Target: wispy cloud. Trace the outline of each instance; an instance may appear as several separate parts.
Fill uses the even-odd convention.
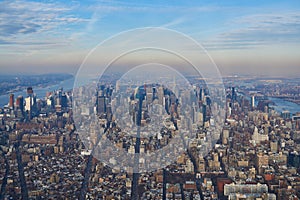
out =
[[[176,19],[169,22],[160,26],[161,27],[168,28],[181,24],[185,22],[187,20],[183,17],[179,17],[181,18],[176,18]]]
[[[0,45],[3,44],[28,45],[31,43],[36,46],[39,43],[54,41],[56,42],[60,41],[67,44],[82,39],[82,37],[93,32],[98,21],[106,14],[113,14],[117,12],[125,12],[130,14],[135,12],[142,13],[159,13],[163,14],[168,13],[180,13],[184,14],[194,12],[211,12],[220,9],[220,7],[214,6],[188,6],[184,5],[152,4],[144,2],[132,2],[100,0],[93,4],[77,3],[67,3],[72,5],[70,6],[65,3],[53,1],[47,2],[38,2],[30,0],[21,1],[17,0],[6,0],[0,3]],[[164,27],[172,27],[183,24],[186,19],[182,16],[162,25]],[[81,11],[84,10],[89,13],[83,17],[82,13],[77,14],[77,11]],[[78,26],[73,30],[72,26]]]
[[[173,12],[179,13],[198,12],[210,12],[222,9],[224,9],[224,7],[208,5],[202,6],[196,5],[198,6],[178,5],[173,5],[169,3],[165,4],[146,3],[144,2],[142,3],[137,1],[137,2],[115,1],[98,1],[98,5],[89,6],[89,9],[93,11],[108,13],[111,12],[151,12],[155,13],[160,12],[166,13]]]
[[[206,43],[207,48],[218,49],[236,49],[251,48],[273,44],[288,44],[292,43],[295,44],[300,43],[300,16],[299,12],[288,12],[290,13],[278,14],[259,14],[246,16],[235,19],[231,21],[231,26],[240,27],[238,28],[229,30],[218,35],[215,39],[211,40]]]
[[[87,19],[83,18],[73,15],[70,11],[75,8],[59,3],[45,3],[30,1],[20,1],[6,1],[0,2],[0,40],[0,44],[22,44],[27,43],[28,45],[31,41],[35,46],[39,43],[44,43],[43,40],[42,34],[48,35],[53,34],[56,30],[65,28],[72,24],[76,24],[89,21]],[[62,36],[57,31],[56,34]]]

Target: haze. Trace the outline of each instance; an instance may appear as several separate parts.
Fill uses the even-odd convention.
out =
[[[184,1],[129,1],[73,1],[24,1],[9,0],[0,2],[0,74],[56,73],[65,72],[75,74],[88,52],[105,39],[125,30],[144,27],[162,27],[176,30],[190,36],[203,45],[218,66],[223,76],[236,74],[247,75],[289,76],[300,76],[300,2],[295,0],[279,1],[270,0],[262,1],[200,1],[194,0]]]

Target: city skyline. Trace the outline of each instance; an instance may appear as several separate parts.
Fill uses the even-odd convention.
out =
[[[165,200],[170,199],[219,200],[273,200],[300,199],[300,40],[300,0],[229,1],[203,0],[172,1],[102,0],[73,1],[53,0],[2,0],[0,6],[0,199],[98,199]]]
[[[181,32],[193,38],[205,48],[214,60],[223,76],[236,74],[243,75],[299,76],[300,18],[300,2],[291,0],[282,2],[278,1],[228,1],[224,2],[210,1],[189,1],[185,2],[173,1],[171,6],[167,1],[155,1],[151,4],[145,1],[131,1],[127,2],[115,1],[87,1],[83,2],[73,1],[66,3],[62,1],[56,1],[42,2],[25,0],[27,1],[4,1],[0,3],[0,67],[1,74],[49,73],[64,72],[75,74],[88,52],[105,39],[124,31],[131,29],[146,27],[158,27],[170,29]]]
[[[229,77],[224,79],[226,99],[224,108],[218,103],[223,97],[219,95],[217,101],[213,101],[213,93],[194,76],[193,87],[189,89],[185,84],[175,84],[172,90],[157,84],[135,85],[131,83],[124,85],[119,81],[112,83],[112,77],[107,76],[97,86],[96,95],[90,85],[79,87],[75,91],[45,88],[47,92],[37,96],[41,80],[45,85],[45,77],[39,76],[32,87],[27,87],[25,96],[14,93],[6,94],[7,105],[0,109],[0,165],[1,185],[0,198],[9,199],[55,199],[59,198],[78,199],[233,199],[241,198],[248,199],[256,198],[272,200],[299,199],[300,147],[299,141],[300,121],[299,92],[298,79],[246,79],[242,77]],[[214,116],[216,108],[221,116]],[[140,127],[136,129],[134,123]]]

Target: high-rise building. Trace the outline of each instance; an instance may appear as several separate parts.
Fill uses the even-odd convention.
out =
[[[231,99],[233,103],[236,99],[236,96],[235,87],[232,87],[232,90]]]
[[[98,115],[104,114],[106,111],[106,101],[104,96],[98,96],[97,101],[97,111]]]
[[[28,111],[28,117],[30,120],[33,116],[34,111],[35,113],[36,101],[36,96],[34,95],[32,87],[28,87],[27,90],[27,94],[28,96],[29,97],[25,98],[25,111]]]
[[[264,166],[268,166],[269,162],[269,156],[267,155],[265,155],[261,153],[260,153],[256,155],[255,162],[256,167],[259,173],[263,172],[262,171],[262,168],[260,167]]]
[[[107,119],[110,121],[112,120],[112,108],[110,104],[106,106]]]
[[[255,96],[253,96],[255,95],[251,96],[251,107],[254,108],[255,106]]]
[[[229,134],[229,129],[224,129],[222,133],[222,143],[224,144],[228,144]]]
[[[64,92],[61,97],[61,104],[63,108],[66,108],[68,105],[68,101],[67,96]]]
[[[281,117],[284,119],[290,119],[291,114],[290,113],[290,112],[286,110],[281,112]]]
[[[9,108],[13,109],[14,107],[14,94],[10,94],[9,99]]]
[[[257,109],[263,112],[264,112],[268,113],[269,107],[269,103],[271,103],[267,100],[262,100],[258,102]]]
[[[300,167],[300,154],[296,151],[289,153],[288,159],[288,163],[290,167],[291,166],[298,168]]]
[[[203,105],[202,108],[203,122],[203,127],[205,125],[206,119],[206,105]]]
[[[192,110],[192,122],[195,123],[198,121],[198,111],[197,107],[193,101]]]
[[[157,94],[159,103],[160,105],[164,105],[164,91],[162,86],[159,86],[157,90]]]
[[[147,90],[146,96],[147,104],[151,104],[153,100],[153,93],[154,92],[150,91]]]
[[[33,88],[32,87],[28,87],[27,90],[27,94],[30,95],[28,96],[33,95]]]
[[[16,115],[18,115],[16,116],[20,118],[24,117],[24,101],[23,96],[18,96],[16,99],[15,106],[15,110],[17,111]]]
[[[259,133],[258,128],[255,126],[252,137],[252,140],[254,140],[256,145],[259,144],[264,141],[268,141],[269,140],[269,136],[266,134]]]
[[[116,81],[116,92],[119,92],[120,90],[121,85],[120,84],[120,80]]]
[[[27,97],[26,99],[25,97],[25,111],[32,111],[32,98],[31,97]]]
[[[24,101],[23,96],[18,96],[15,103],[16,109],[20,109],[22,112],[24,108]]]
[[[203,101],[204,97],[204,93],[202,88],[200,88],[199,95],[199,100],[202,101]]]

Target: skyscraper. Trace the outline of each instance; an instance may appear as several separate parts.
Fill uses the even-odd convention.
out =
[[[32,87],[28,87],[27,90],[27,92],[28,96],[33,95],[33,91]]]
[[[206,105],[203,105],[202,107],[203,121],[203,127],[205,125],[206,119]]]
[[[9,108],[14,109],[14,94],[10,94],[9,99]]]
[[[251,96],[251,107],[254,108],[255,106],[255,96],[253,96],[255,95]]]
[[[35,113],[36,99],[36,98],[33,92],[33,91],[32,87],[28,87],[27,90],[27,94],[28,96],[29,97],[25,98],[25,111],[28,111],[28,117],[30,120],[33,116],[34,111]]]
[[[24,101],[23,96],[19,95],[21,96],[18,96],[15,103],[16,109],[20,109],[22,112],[24,108]]]
[[[233,103],[236,99],[235,88],[235,87],[232,87],[232,92],[231,99]]]
[[[24,115],[23,111],[24,113],[24,102],[23,95],[22,97],[21,95],[17,97],[15,104],[15,109],[17,112],[17,117],[21,117],[20,118],[24,116],[23,113]]]
[[[235,88],[236,87],[232,87],[231,98],[231,108],[234,109],[234,103],[236,99]]]
[[[97,111],[98,115],[104,114],[106,111],[106,103],[105,96],[98,96],[97,101]]]

